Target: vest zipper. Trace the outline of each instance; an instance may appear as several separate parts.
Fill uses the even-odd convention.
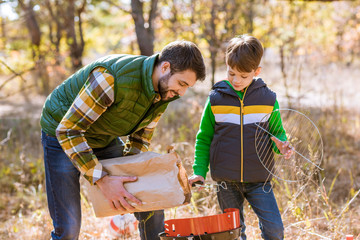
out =
[[[144,117],[150,108],[153,104],[154,98],[155,100],[155,94],[151,99],[151,104],[147,106],[146,110],[145,110],[140,118],[140,120],[135,123],[136,124],[132,126],[130,133],[126,134],[128,135],[132,133],[134,133],[132,132],[137,129],[133,129],[136,127],[141,123]],[[175,99],[174,98],[170,100],[165,101],[161,102],[163,103],[157,102],[159,105],[158,104],[157,108],[167,103],[172,101],[177,99],[180,97],[176,97]]]
[[[241,131],[241,150],[240,148],[241,154],[241,167],[240,165],[241,171],[241,177],[240,182],[244,182],[244,178],[243,174],[244,170],[243,171],[244,166],[243,151],[243,124],[244,106],[244,102],[243,104],[245,97],[246,92],[248,88],[247,86],[244,92],[243,99],[239,98],[241,106],[240,107],[240,113]]]
[[[137,122],[135,122],[131,128],[130,133],[127,133],[127,135],[131,134],[134,129],[143,119],[143,118],[149,109],[152,105],[155,98],[155,94],[151,99],[150,102],[152,103],[148,105],[146,109],[143,113],[142,115]]]

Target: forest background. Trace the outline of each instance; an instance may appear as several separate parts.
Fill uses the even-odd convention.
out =
[[[151,55],[173,40],[182,39],[193,41],[201,48],[206,61],[207,77],[205,83],[197,83],[183,98],[170,104],[155,133],[150,150],[164,153],[171,144],[180,155],[187,170],[191,174],[195,138],[204,104],[209,90],[214,83],[225,78],[224,53],[227,41],[236,35],[248,33],[262,40],[265,49],[261,76],[271,88],[277,93],[281,108],[294,108],[307,114],[319,128],[324,144],[324,156],[321,167],[325,169],[301,185],[274,180],[274,189],[284,222],[286,239],[345,239],[345,234],[352,234],[360,240],[360,169],[359,165],[360,145],[359,77],[360,73],[360,1],[320,1],[228,0],[101,0],[28,0],[8,1],[0,0],[0,239],[48,239],[51,228],[51,221],[47,211],[39,120],[41,109],[47,95],[73,72],[89,62],[107,54],[120,53]],[[166,210],[166,218],[194,217],[220,213],[216,198],[216,190],[206,189],[202,191],[194,191],[192,204]],[[84,190],[82,196],[83,214],[81,239],[115,239],[109,232],[109,218],[95,218]],[[260,239],[257,219],[246,202],[245,205],[248,239]],[[120,239],[138,239],[137,233],[120,237]]]

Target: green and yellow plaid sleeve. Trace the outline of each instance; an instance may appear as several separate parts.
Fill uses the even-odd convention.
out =
[[[114,79],[112,75],[108,73],[106,69],[102,67],[98,67],[92,71],[80,92],[56,129],[56,135],[64,151],[68,156],[74,165],[88,181],[92,184],[107,174],[88,144],[84,134],[89,127],[99,118],[114,101]]]
[[[159,114],[151,123],[144,128],[134,133],[133,133],[127,137],[126,146],[125,145],[124,155],[132,155],[148,151],[153,134],[155,129],[162,114]]]

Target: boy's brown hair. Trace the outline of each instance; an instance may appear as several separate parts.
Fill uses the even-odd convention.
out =
[[[256,70],[259,66],[264,51],[261,42],[256,38],[252,36],[246,35],[241,35],[236,37],[235,37],[230,40],[226,50],[226,64],[232,68],[237,70],[241,72],[251,72],[252,70]]]
[[[204,60],[200,51],[198,47],[193,43],[189,41],[179,40],[181,41],[175,41],[165,46],[159,55],[159,58],[157,64],[159,64],[164,61],[168,61],[170,64],[171,74],[174,74],[178,72],[182,72],[186,70],[192,70],[196,75],[197,80],[202,81],[204,80],[206,75],[205,71],[205,67]]]

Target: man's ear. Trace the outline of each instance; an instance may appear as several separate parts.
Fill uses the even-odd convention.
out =
[[[165,61],[161,63],[161,73],[163,73],[163,74],[167,73],[168,70],[170,73],[170,63],[171,62]]]
[[[258,67],[255,71],[255,76],[258,76],[259,75],[261,71],[261,67]]]

